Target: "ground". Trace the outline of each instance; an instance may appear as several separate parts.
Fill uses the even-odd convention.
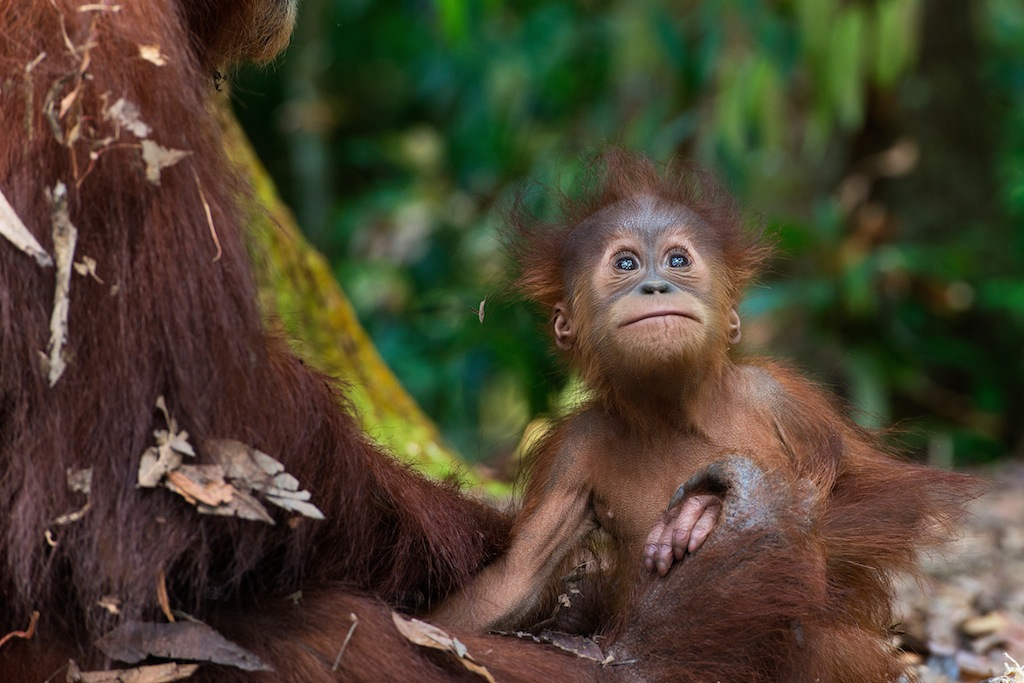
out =
[[[1024,681],[1024,671],[1018,667],[1015,676],[1007,672],[1007,666],[1014,668],[1014,660],[1024,665],[1024,462],[1005,463],[983,474],[992,482],[991,490],[972,504],[960,539],[941,554],[925,558],[926,581],[923,585],[907,580],[899,584],[901,622],[897,628],[905,633],[899,640],[913,662],[918,665],[921,683],[950,683],[956,681],[978,681],[993,676],[1004,676],[998,681]]]

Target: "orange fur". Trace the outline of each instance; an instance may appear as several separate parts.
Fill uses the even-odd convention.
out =
[[[918,553],[942,543],[979,484],[968,476],[913,464],[888,451],[879,437],[848,420],[836,400],[779,362],[738,358],[729,344],[739,292],[769,252],[761,239],[743,229],[736,205],[704,175],[689,167],[671,166],[662,176],[649,160],[613,149],[578,203],[569,202],[561,219],[547,225],[514,215],[510,241],[520,268],[518,281],[526,295],[553,309],[556,341],[580,373],[593,398],[562,421],[536,446],[510,549],[436,610],[439,621],[464,628],[524,628],[555,613],[554,624],[603,636],[615,658],[635,660],[631,673],[651,680],[861,681],[897,680],[903,668],[890,643],[894,574],[915,571]],[[662,531],[692,533],[700,519],[716,528],[661,579],[651,579],[658,548],[670,548]],[[568,590],[563,578],[597,533],[600,539],[578,594]],[[689,481],[686,496],[694,517],[683,517],[683,505],[663,511],[677,485]]]

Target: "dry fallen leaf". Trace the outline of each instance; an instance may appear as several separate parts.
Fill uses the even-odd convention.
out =
[[[94,280],[100,284],[104,284],[104,282],[96,273],[97,264],[96,260],[88,256],[83,256],[81,262],[77,262],[72,265],[76,273],[82,276],[91,276]]]
[[[192,676],[199,668],[199,664],[181,664],[173,662],[155,665],[144,666],[128,669],[82,672],[74,661],[70,659],[65,680],[69,683],[170,683],[174,681],[184,680]]]
[[[464,644],[441,629],[435,626],[414,618],[408,619],[397,613],[392,612],[393,621],[396,627],[405,638],[414,644],[447,652],[456,656],[465,668],[481,676],[490,683],[494,683],[494,678],[486,668],[474,661]]]
[[[238,441],[230,439],[214,439],[204,442],[204,448],[213,460],[223,468],[226,477],[239,489],[246,489],[260,492],[267,501],[280,507],[314,519],[325,520],[324,514],[310,502],[311,492],[299,489],[299,482],[295,477],[284,471],[284,465],[269,455]]]
[[[156,405],[164,414],[169,429],[153,431],[158,445],[146,449],[140,459],[137,486],[150,488],[162,486],[182,496],[202,514],[229,516],[275,524],[274,520],[265,507],[252,493],[257,492],[268,502],[310,518],[324,519],[322,512],[309,501],[311,493],[299,489],[299,480],[285,471],[282,464],[270,456],[235,440],[215,439],[204,442],[204,450],[214,462],[209,464],[184,464],[183,456],[195,457],[195,453],[184,430],[178,431],[177,422],[169,415],[164,398],[159,397]]]
[[[155,434],[158,442],[157,446],[146,449],[140,460],[137,486],[151,488],[159,485],[167,474],[181,466],[183,455],[195,456],[189,445],[187,452],[182,446],[182,442],[187,444],[187,431],[174,434],[159,429]]]
[[[100,598],[96,603],[97,606],[107,610],[110,614],[115,615],[121,614],[120,608],[121,604],[121,600],[113,595],[107,595]]]
[[[214,465],[182,465],[166,474],[166,487],[178,493],[194,504],[199,503],[210,506],[218,506],[224,503],[230,503],[234,489],[231,485],[225,482],[221,468]]]
[[[606,656],[596,642],[589,638],[582,636],[545,630],[541,632],[540,637],[541,642],[548,643],[565,651],[570,652],[581,658],[609,664],[613,659],[611,655]]]
[[[547,630],[543,630],[539,635],[524,631],[496,631],[501,635],[552,645],[560,649],[573,654],[580,658],[592,660],[604,664],[614,663],[614,657],[610,655],[605,655],[598,644],[592,639],[582,636]]]
[[[252,495],[244,491],[234,489],[233,496],[230,503],[219,505],[215,507],[202,504],[197,504],[197,510],[203,514],[223,516],[235,516],[239,518],[262,522],[272,525],[276,525],[276,523],[265,507]]]
[[[192,153],[189,151],[165,148],[145,138],[141,143],[143,160],[146,166],[146,179],[153,184],[159,186],[161,171],[176,164],[185,157]]]
[[[53,267],[53,261],[49,254],[43,248],[24,224],[16,213],[4,194],[0,191],[0,234],[16,247],[36,260],[39,265],[45,267]]]
[[[126,621],[96,641],[95,645],[106,655],[115,660],[133,664],[151,656],[168,659],[200,661],[232,666],[247,671],[269,671],[273,670],[256,655],[226,638],[206,624],[196,621],[180,621],[172,623],[156,623],[132,621]]]
[[[313,504],[299,500],[278,497],[271,495],[267,495],[265,500],[284,509],[291,511],[308,518],[322,520],[326,519],[323,513]]]
[[[137,480],[137,486],[151,488],[160,484],[167,473],[179,467],[183,461],[182,456],[195,457],[195,452],[188,440],[188,434],[185,430],[179,431],[176,420],[170,416],[164,397],[159,395],[155,406],[162,412],[168,426],[167,430],[154,430],[154,436],[158,445],[148,448],[141,456]]]
[[[58,119],[62,119],[72,107],[80,94],[80,83],[79,85],[63,98],[62,98],[57,116]]]
[[[249,494],[224,481],[224,474],[220,465],[181,465],[178,469],[167,474],[165,486],[169,489],[178,493],[195,505],[200,513],[225,516],[233,516],[272,524],[276,524],[263,505]]]
[[[156,44],[141,44],[138,46],[139,50],[139,54],[141,58],[152,63],[157,66],[164,66],[167,62],[166,58],[162,55],[160,46]]]

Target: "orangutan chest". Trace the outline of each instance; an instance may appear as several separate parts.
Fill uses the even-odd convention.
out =
[[[669,501],[680,485],[684,483],[697,471],[721,455],[721,448],[698,438],[681,439],[670,449],[646,449],[622,443],[609,443],[593,470],[593,508],[597,523],[620,543],[634,545],[642,543],[654,523],[667,508]]]

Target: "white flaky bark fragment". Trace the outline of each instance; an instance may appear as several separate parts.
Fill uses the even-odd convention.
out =
[[[63,373],[66,367],[64,348],[68,338],[68,319],[70,303],[70,285],[74,254],[77,238],[77,230],[71,222],[67,199],[67,188],[63,182],[58,181],[53,190],[47,193],[51,203],[52,234],[56,267],[56,283],[50,325],[50,336],[45,364],[50,386],[54,386]]]
[[[146,167],[146,177],[149,182],[155,185],[160,185],[160,176],[163,169],[175,165],[182,159],[191,154],[189,151],[165,148],[148,139],[142,141],[142,157]]]
[[[1,190],[0,193],[0,234],[16,247],[36,260],[39,265],[45,267],[53,267],[53,260],[28,229],[17,214]]]
[[[127,130],[140,139],[148,138],[152,130],[149,125],[142,121],[139,108],[134,103],[119,97],[104,113],[104,117],[108,120],[112,121],[118,126]]]

